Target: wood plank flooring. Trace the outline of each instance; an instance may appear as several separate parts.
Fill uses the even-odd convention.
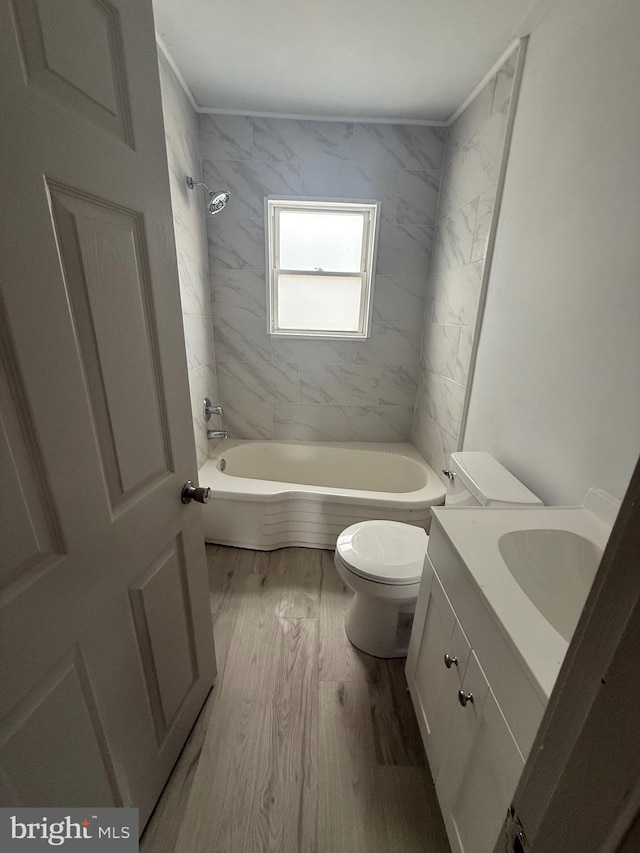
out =
[[[344,631],[344,616],[352,595],[338,576],[331,552],[295,547],[267,553],[207,545],[212,608],[219,675],[142,838],[141,853],[389,853],[446,853],[450,852],[404,677],[404,660],[382,660],[362,654],[350,644]]]

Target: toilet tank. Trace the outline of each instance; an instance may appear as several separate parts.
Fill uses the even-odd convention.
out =
[[[449,481],[445,504],[452,506],[469,506],[542,505],[542,501],[488,453],[480,451],[463,451],[451,453],[448,471]]]

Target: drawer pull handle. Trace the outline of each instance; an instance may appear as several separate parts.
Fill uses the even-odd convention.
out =
[[[458,698],[460,703],[464,708],[469,702],[474,703],[473,693],[465,693],[462,689],[458,693]]]
[[[444,657],[444,661],[446,668],[450,669],[452,665],[458,666],[458,661],[457,657],[451,657],[449,654],[445,653]]]

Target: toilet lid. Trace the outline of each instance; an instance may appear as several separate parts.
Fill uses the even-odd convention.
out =
[[[396,584],[409,584],[419,582],[422,575],[428,537],[424,529],[408,524],[385,520],[373,520],[354,524],[344,530],[338,538],[336,548],[338,555],[350,570],[361,577],[381,583]]]

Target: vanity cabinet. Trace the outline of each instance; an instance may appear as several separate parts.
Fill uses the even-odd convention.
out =
[[[480,661],[427,555],[407,662],[407,678],[452,851],[458,853],[492,853],[507,809],[524,765],[524,759],[487,679]]]

